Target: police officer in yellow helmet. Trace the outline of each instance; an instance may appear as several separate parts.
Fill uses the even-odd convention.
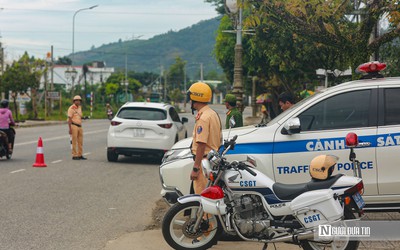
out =
[[[72,159],[75,160],[86,160],[86,157],[83,156],[83,134],[82,121],[86,117],[83,117],[81,105],[82,98],[77,94],[73,99],[73,104],[69,108],[67,113],[68,115],[68,121],[69,133],[71,137]]]
[[[217,151],[222,142],[222,130],[220,118],[217,113],[208,106],[208,102],[210,102],[212,97],[212,89],[205,83],[201,82],[193,83],[187,92],[188,97],[191,101],[192,114],[197,111],[193,133],[193,139],[191,147],[192,154],[194,155],[194,165],[189,179],[193,180],[193,186],[195,194],[199,194],[206,188],[207,181],[202,172],[201,165],[201,161],[211,149]]]

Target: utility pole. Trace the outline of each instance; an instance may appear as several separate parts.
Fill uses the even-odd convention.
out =
[[[200,63],[200,81],[203,82],[204,81],[203,72],[203,63]]]
[[[0,65],[1,75],[3,75],[4,71],[4,47],[3,49],[2,44],[0,41]]]
[[[187,91],[187,87],[186,84],[187,86],[186,73],[186,63],[183,69],[184,71],[184,89],[185,93],[184,98],[184,107],[186,113],[187,96],[186,91]]]
[[[127,76],[127,55],[125,52],[125,84],[124,82],[125,86],[125,98],[126,100],[124,101],[128,102],[128,84],[129,84]]]
[[[4,47],[3,49],[2,44],[0,41],[0,70],[1,76],[3,75],[4,71]],[[4,99],[5,99],[5,94],[3,91],[1,94],[1,100]]]
[[[163,86],[164,70],[163,64],[162,66],[161,64],[160,79],[160,86]],[[164,84],[163,99],[165,103],[166,101],[166,87],[165,78],[164,80]]]

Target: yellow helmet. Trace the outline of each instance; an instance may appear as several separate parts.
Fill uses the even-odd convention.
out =
[[[312,160],[310,166],[310,174],[312,178],[320,180],[325,180],[329,178],[332,174],[334,167],[337,162],[339,158],[335,156],[331,155],[319,155]]]
[[[210,87],[205,83],[201,82],[197,82],[193,84],[192,84],[187,93],[188,93],[189,98],[194,101],[206,103],[211,101],[212,95],[212,91]]]
[[[78,100],[82,100],[80,96],[79,95],[75,95],[77,96],[74,96],[73,101]]]

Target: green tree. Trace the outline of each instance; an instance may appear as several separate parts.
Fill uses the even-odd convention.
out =
[[[184,95],[183,95],[181,90],[177,88],[169,92],[169,96],[170,100],[176,104],[177,103],[183,101],[184,97]]]
[[[328,0],[324,1],[314,0],[307,1],[299,0],[265,0],[261,1],[255,0],[250,0],[247,2],[253,5],[253,14],[248,20],[248,22],[256,25],[275,25],[313,44],[317,47],[324,46],[326,50],[329,50],[331,55],[335,53],[340,53],[341,60],[348,66],[351,66],[354,71],[358,65],[369,60],[369,56],[378,51],[379,47],[392,40],[400,35],[400,27],[398,26],[400,18],[399,12],[400,8],[397,0],[389,0],[385,1],[377,0],[362,0],[358,1],[336,0]],[[391,28],[387,33],[375,38],[371,38],[371,35],[378,22],[387,15]],[[357,10],[357,16],[353,13]],[[358,21],[354,17],[359,17]]]
[[[182,89],[182,88],[184,81],[184,73],[186,62],[179,56],[175,58],[175,63],[171,65],[168,71],[167,76],[167,80],[168,84],[173,91],[176,89]]]
[[[25,93],[31,97],[32,106],[33,112],[33,118],[38,119],[37,95],[39,90],[40,85],[40,81],[43,76],[48,71],[47,65],[44,60],[40,59],[30,58],[26,51],[23,56],[17,61],[14,61],[11,65],[7,67],[2,77],[3,86],[6,91],[11,91],[16,115],[17,120],[18,116],[16,101],[17,95],[21,93]],[[30,90],[30,96],[28,91],[28,90]]]
[[[390,43],[384,44],[380,49],[379,53],[380,57],[380,61],[382,61],[386,63],[387,64],[387,68],[382,72],[386,75],[391,76],[400,76],[400,67],[399,69],[400,61],[400,39],[396,38],[395,40]]]
[[[115,83],[108,83],[106,86],[105,91],[106,95],[115,95],[119,89],[119,85]]]
[[[125,93],[125,85],[123,84],[125,81],[125,74],[121,71],[122,72],[118,72],[111,74],[111,75],[107,80],[104,91],[107,96],[111,95],[112,94],[115,98],[116,94],[121,94]],[[139,91],[139,90],[142,85],[138,80],[128,77],[128,81],[127,92],[130,94],[137,95]],[[115,86],[119,86],[118,87],[115,91]],[[111,84],[110,88],[108,85],[110,85]]]
[[[55,63],[55,64],[60,65],[70,65],[72,64],[72,60],[68,57],[66,56],[65,56],[58,58],[58,59]]]

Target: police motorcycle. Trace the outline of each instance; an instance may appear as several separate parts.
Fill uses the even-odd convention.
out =
[[[364,187],[361,175],[360,165],[356,158],[354,148],[358,146],[369,146],[358,142],[357,134],[349,133],[346,137],[346,144],[350,151],[350,159],[354,165],[354,177],[341,174],[331,176],[338,158],[330,155],[318,156],[312,160],[310,167],[311,181],[307,183],[297,184],[288,184],[276,183],[268,177],[256,169],[256,163],[254,159],[248,156],[246,161],[236,161],[228,162],[224,156],[228,151],[234,149],[237,137],[224,141],[224,149],[222,153],[211,151],[202,162],[202,172],[209,180],[207,187],[200,195],[193,194],[180,197],[177,203],[170,208],[165,215],[162,224],[163,237],[172,248],[181,250],[194,249],[207,249],[216,244],[222,232],[231,235],[236,235],[246,241],[264,243],[263,249],[267,249],[268,243],[287,242],[299,245],[305,249],[323,249],[327,248],[349,250],[358,248],[359,241],[333,237],[320,240],[316,235],[319,225],[331,224],[359,218],[363,213],[364,202],[361,196]]]

